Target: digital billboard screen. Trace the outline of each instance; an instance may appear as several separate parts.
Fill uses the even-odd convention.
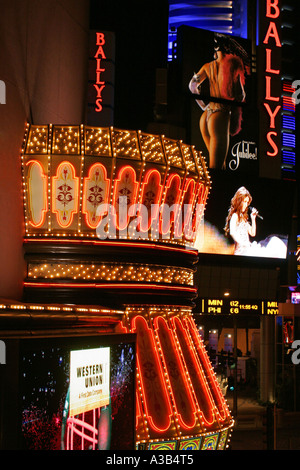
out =
[[[190,140],[207,158],[209,167],[236,173],[242,171],[246,172],[257,173],[258,167],[258,125],[256,99],[256,79],[251,70],[251,42],[246,39],[185,26],[178,29],[178,53],[182,66],[182,92],[187,95],[189,89],[189,118]]]
[[[200,253],[220,254],[253,257],[286,259],[288,251],[288,236],[291,232],[291,226],[294,186],[288,181],[256,178],[251,175],[234,175],[215,170],[210,171],[212,183],[210,192],[204,214],[204,219],[200,225],[196,243],[196,247]]]
[[[95,337],[39,339],[22,340],[20,348],[20,376],[19,380],[21,416],[21,448],[29,450],[134,450],[135,434],[135,335],[109,335]]]

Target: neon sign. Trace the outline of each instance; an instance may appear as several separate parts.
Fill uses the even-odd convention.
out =
[[[102,92],[105,87],[105,83],[102,73],[106,71],[101,64],[101,60],[106,59],[106,56],[104,52],[103,47],[105,44],[105,37],[104,33],[100,32],[96,32],[96,42],[97,50],[94,56],[96,60],[96,81],[94,85],[97,94],[96,97],[96,101],[95,112],[102,112]]]
[[[87,105],[87,121],[89,126],[113,125],[114,97],[115,43],[114,33],[107,31],[102,31],[90,30],[90,36],[89,59],[88,82]]]
[[[278,4],[278,0],[266,0],[266,17],[270,19],[268,29],[263,42],[266,46],[265,50],[266,56],[266,61],[265,74],[266,81],[265,100],[264,105],[267,111],[269,118],[269,126],[271,130],[267,133],[266,138],[272,149],[272,151],[268,150],[267,155],[271,157],[278,155],[278,147],[274,138],[278,136],[275,124],[275,119],[278,114],[281,107],[279,103],[280,97],[277,93],[272,93],[272,85],[278,76],[280,81],[280,68],[278,68],[278,60],[276,60],[276,64],[272,63],[274,58],[276,59],[275,48],[281,48],[281,43],[277,29],[278,19],[280,15],[280,10]]]
[[[264,124],[263,138],[264,140],[263,145],[265,152],[268,157],[275,157],[279,155],[280,141],[280,120],[281,98],[281,72],[280,68],[281,62],[281,42],[279,33],[280,31],[280,11],[279,0],[266,0],[265,5],[265,10],[262,14],[262,30],[261,28],[264,67],[263,68],[265,77],[263,105],[268,117],[263,116]]]

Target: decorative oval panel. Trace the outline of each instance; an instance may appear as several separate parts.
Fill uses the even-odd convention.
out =
[[[168,178],[166,185],[166,190],[161,211],[160,226],[160,232],[164,235],[168,234],[171,228],[172,223],[176,219],[178,211],[178,206],[180,201],[181,189],[180,191],[181,181],[181,177],[177,174],[171,174]]]
[[[110,187],[110,181],[107,177],[107,172],[105,167],[101,163],[96,163],[90,168],[89,172],[88,177],[84,178],[83,195],[83,212],[85,215],[87,225],[92,229],[96,229],[101,219],[101,216],[97,215],[97,210],[100,205],[108,203]]]
[[[184,186],[183,195],[183,199],[181,205],[181,209],[178,214],[177,221],[174,228],[175,236],[179,238],[185,235],[185,238],[190,238],[192,230],[192,219],[194,204],[196,183],[193,178],[188,178],[185,182]]]
[[[158,170],[154,169],[148,171],[145,177],[145,181],[143,185],[141,200],[144,210],[147,211],[148,216],[146,221],[142,216],[141,227],[141,231],[148,231],[151,225],[151,221],[158,217],[159,210],[159,206],[161,198],[163,188],[161,182],[161,175]]]
[[[78,201],[79,179],[76,175],[74,166],[69,161],[64,161],[58,166],[56,174],[52,182],[52,210],[56,215],[58,224],[63,228],[69,227],[73,221],[74,214],[78,212]]]
[[[41,227],[44,223],[47,210],[47,177],[44,173],[42,165],[39,161],[33,160],[27,161],[27,171],[28,205],[28,211],[29,223],[32,227],[37,228]]]
[[[113,203],[116,213],[116,224],[118,229],[122,230],[126,228],[129,222],[129,216],[128,211],[131,205],[136,204],[138,189],[139,185],[136,180],[136,173],[134,169],[129,166],[125,166],[120,169],[117,180],[116,179],[114,190]]]

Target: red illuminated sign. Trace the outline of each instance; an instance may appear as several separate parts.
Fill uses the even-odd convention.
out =
[[[96,32],[96,39],[97,51],[94,57],[96,60],[96,83],[94,84],[97,94],[95,110],[97,112],[102,112],[102,92],[105,87],[105,82],[103,79],[103,72],[105,72],[105,68],[101,65],[101,61],[106,58],[103,47],[105,44],[105,37],[104,33],[100,32]]]
[[[261,4],[260,45],[260,57],[261,75],[264,74],[264,81],[260,79],[260,82],[264,82],[263,89],[261,89],[261,96],[264,111],[261,114],[261,155],[266,157],[266,162],[270,171],[270,156],[275,162],[274,158],[279,156],[281,150],[280,146],[281,124],[280,116],[281,104],[281,63],[280,14],[281,10],[280,5],[280,0],[265,0]],[[278,165],[274,166],[275,171],[279,170],[280,159],[278,158]]]
[[[274,57],[273,50],[281,47],[281,41],[280,41],[276,23],[272,20],[278,19],[280,15],[280,11],[278,5],[278,0],[270,1],[272,0],[266,0],[266,17],[270,19],[268,29],[263,43],[267,46],[265,50],[266,56],[266,66],[265,70],[266,76],[266,92],[264,105],[267,111],[270,120],[269,125],[270,129],[275,129],[269,131],[266,136],[267,140],[273,151],[268,150],[266,154],[274,158],[278,153],[278,147],[273,138],[278,135],[275,124],[275,119],[281,107],[280,103],[276,107],[268,102],[278,103],[281,97],[277,95],[273,96],[271,86],[273,82],[276,78],[274,77],[280,75],[280,70],[277,63],[275,68],[273,68],[272,61],[272,57]]]
[[[114,97],[115,44],[115,38],[114,33],[107,31],[96,31],[94,30],[90,32],[89,61],[88,92],[87,97],[87,117],[88,125],[95,126],[106,126],[113,125]]]

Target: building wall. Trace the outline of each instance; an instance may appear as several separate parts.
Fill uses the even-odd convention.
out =
[[[20,153],[26,123],[39,124],[55,123],[60,124],[78,124],[85,121],[85,100],[87,85],[87,69],[89,22],[89,0],[83,0],[18,0],[2,0],[0,20],[0,79],[5,85],[5,103],[0,105],[0,272],[0,297],[18,299],[22,297],[22,284],[25,268],[22,244],[23,228],[22,183],[21,176]]]

